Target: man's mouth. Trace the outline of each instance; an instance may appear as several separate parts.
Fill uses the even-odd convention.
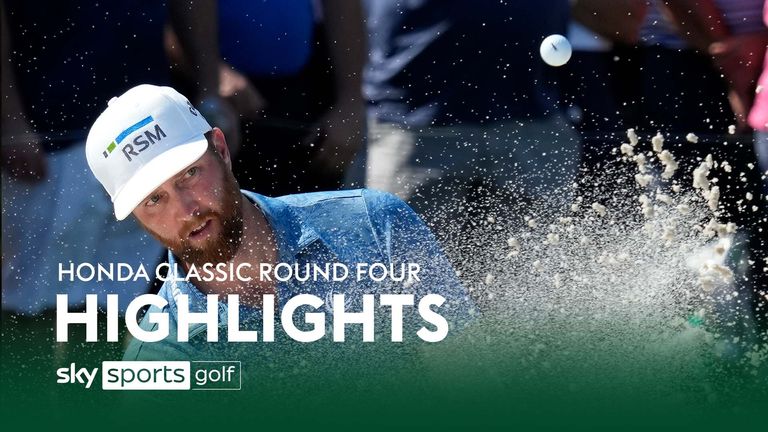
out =
[[[198,238],[206,234],[210,227],[211,223],[211,219],[207,219],[202,223],[191,231],[189,234],[189,238],[193,239]]]

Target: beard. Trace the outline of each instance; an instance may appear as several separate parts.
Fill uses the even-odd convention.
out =
[[[243,198],[236,181],[230,172],[225,170],[220,210],[207,209],[196,215],[194,219],[184,223],[175,239],[164,237],[144,226],[146,229],[186,265],[194,264],[197,268],[207,263],[215,264],[232,260],[242,244],[243,224],[242,202]],[[219,235],[207,237],[202,245],[194,246],[188,241],[187,234],[207,220],[218,221],[221,227],[221,231]]]

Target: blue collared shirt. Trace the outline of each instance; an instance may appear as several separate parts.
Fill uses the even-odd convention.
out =
[[[359,302],[363,294],[414,294],[415,301],[427,294],[439,294],[447,299],[438,311],[446,318],[453,329],[470,321],[475,312],[474,305],[431,232],[407,204],[391,194],[371,190],[361,189],[348,191],[308,193],[271,198],[247,191],[241,192],[261,210],[272,229],[278,248],[279,262],[302,266],[307,263],[343,263],[353,272],[357,263],[382,263],[387,264],[416,263],[420,265],[419,282],[358,282],[352,274],[342,282],[324,280],[300,282],[294,279],[276,284],[276,300],[281,311],[288,299],[299,294],[312,294],[324,300],[326,319],[332,316],[332,294],[344,294],[347,311],[359,311]],[[189,328],[189,342],[178,342],[176,336],[178,317],[177,301],[180,295],[188,295],[190,312],[207,312],[207,298],[192,282],[188,282],[174,255],[169,250],[170,271],[158,294],[168,303],[163,309],[151,305],[139,326],[146,331],[155,331],[158,325],[149,321],[152,314],[163,313],[168,315],[170,335],[160,342],[131,341],[124,356],[125,360],[158,360],[214,358],[220,356],[222,347],[226,347],[227,303],[218,301],[220,344],[206,342],[205,324],[192,324]],[[261,322],[261,310],[240,305],[241,330]],[[282,333],[276,322],[275,337]],[[380,308],[379,313],[387,312],[387,308]],[[262,341],[248,344],[263,345]]]

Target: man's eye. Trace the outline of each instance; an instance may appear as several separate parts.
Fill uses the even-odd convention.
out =
[[[188,169],[185,174],[186,177],[191,177],[197,174],[198,168],[196,167],[192,167]]]
[[[147,206],[152,206],[157,204],[160,200],[160,196],[161,195],[155,194],[148,198],[145,204]]]

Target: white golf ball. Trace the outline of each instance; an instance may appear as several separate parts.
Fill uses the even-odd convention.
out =
[[[548,65],[558,67],[567,63],[571,56],[572,52],[572,48],[567,38],[561,35],[553,34],[544,39],[540,47],[540,54],[542,58]]]

